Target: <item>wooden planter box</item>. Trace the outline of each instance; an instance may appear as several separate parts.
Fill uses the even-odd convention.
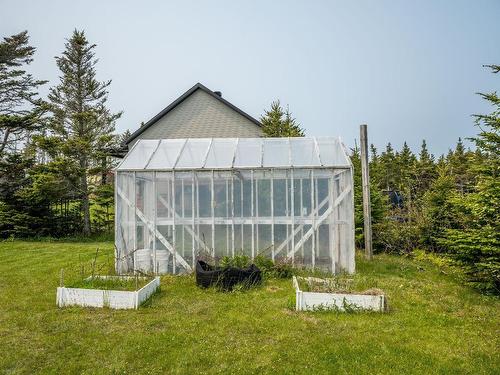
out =
[[[115,309],[136,309],[154,293],[160,286],[160,278],[156,277],[143,287],[135,291],[124,291],[112,290],[90,289],[76,288],[58,287],[57,290],[56,302],[58,307],[71,306],[98,307],[107,307]],[[130,276],[99,276],[104,278],[117,277],[134,279],[136,277]]]
[[[293,285],[296,291],[296,311],[303,311],[333,310],[340,311],[352,311],[365,310],[381,312],[385,311],[385,296],[382,294],[377,295],[359,294],[328,293],[324,292],[308,292],[302,291],[301,292],[297,277],[293,276]]]

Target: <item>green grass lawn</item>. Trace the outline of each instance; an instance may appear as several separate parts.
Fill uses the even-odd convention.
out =
[[[263,286],[247,291],[228,293],[197,289],[192,277],[162,276],[161,293],[157,294],[148,305],[136,310],[119,311],[106,309],[70,308],[60,309],[56,307],[56,288],[60,281],[60,269],[65,268],[65,279],[68,283],[80,273],[87,274],[98,246],[98,265],[108,265],[112,262],[113,246],[110,242],[97,243],[21,242],[0,242],[0,373],[88,373],[241,373],[339,374],[382,373],[447,373],[500,373],[500,303],[497,298],[485,296],[460,285],[430,264],[399,257],[379,255],[370,264],[358,258],[357,269],[361,277],[369,278],[388,294],[390,311],[384,314],[368,313],[345,314],[332,312],[294,312],[288,308],[294,295],[290,280],[267,280]]]

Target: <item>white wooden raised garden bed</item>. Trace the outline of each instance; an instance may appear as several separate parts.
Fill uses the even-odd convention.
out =
[[[156,277],[139,289],[134,291],[105,290],[101,289],[91,289],[64,287],[57,287],[57,306],[61,307],[68,306],[101,307],[107,307],[115,309],[136,309],[154,293],[160,286],[160,278]],[[135,279],[135,276],[93,276],[100,278],[120,278]]]
[[[316,292],[302,291],[299,284],[299,279],[307,281],[322,282],[328,285],[329,279],[308,278],[304,278],[293,276],[293,285],[296,291],[296,311],[303,311],[333,310],[340,311],[360,311],[365,310],[381,312],[385,311],[385,296],[382,294],[364,294],[342,293]]]

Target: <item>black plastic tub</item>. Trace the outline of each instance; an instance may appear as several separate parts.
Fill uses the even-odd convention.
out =
[[[253,264],[246,268],[224,267],[215,267],[203,261],[197,261],[195,273],[196,277],[196,284],[200,287],[207,288],[211,286],[215,286],[225,290],[232,290],[236,284],[241,284],[245,286],[251,286],[261,283],[262,277],[260,269]]]

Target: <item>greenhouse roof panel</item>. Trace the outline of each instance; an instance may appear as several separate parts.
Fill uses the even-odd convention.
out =
[[[186,139],[173,139],[169,140],[163,139],[145,169],[172,169],[175,165],[183,148],[186,143]]]
[[[260,168],[262,165],[262,146],[263,138],[240,138],[236,149],[234,161],[233,166],[235,168]]]
[[[232,167],[238,139],[234,138],[214,138],[211,147],[204,164],[204,168],[211,169],[229,169]]]
[[[120,170],[142,170],[146,169],[146,167],[154,152],[161,140],[142,140],[134,145],[134,146],[128,153],[120,164],[117,169]]]
[[[187,139],[186,143],[182,150],[177,162],[173,169],[198,169],[203,168],[206,158],[211,146],[212,139],[208,138],[191,138]],[[166,140],[165,147],[168,147],[169,141],[170,140]]]
[[[270,138],[264,139],[263,146],[263,167],[282,167],[286,168],[291,166],[290,153],[290,143],[288,138]]]
[[[316,139],[319,151],[321,161],[324,165],[331,166],[346,165],[350,165],[350,161],[345,152],[344,148],[342,144],[338,138],[330,137],[322,137]]]
[[[312,167],[322,165],[320,160],[319,155],[316,139],[314,138],[304,138],[290,138],[291,158],[291,162],[294,167],[303,166]]]
[[[199,138],[181,139],[139,140],[122,161],[116,170],[165,170],[218,169],[222,170],[237,169],[284,168],[350,168],[350,162],[343,145],[338,138],[331,137],[300,137],[295,138]]]

